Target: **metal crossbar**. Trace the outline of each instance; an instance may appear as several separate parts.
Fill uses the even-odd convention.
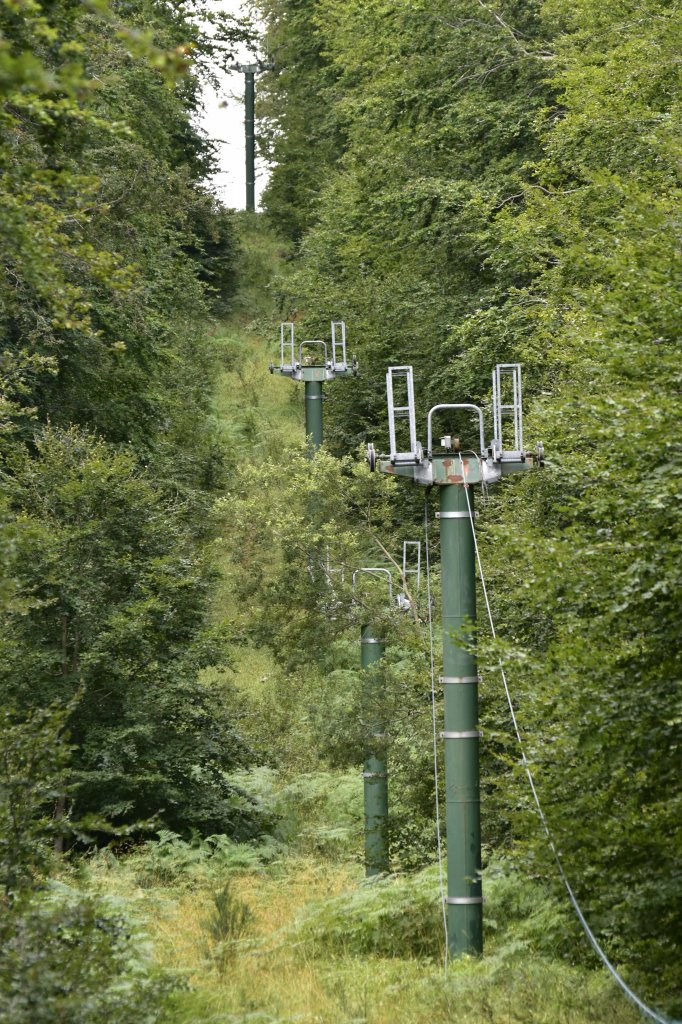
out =
[[[389,569],[381,567],[363,567],[354,571],[352,577],[352,585],[353,591],[355,591],[357,575],[361,573],[377,575],[386,575],[388,582],[388,587],[389,603],[392,603],[392,575]]]
[[[434,406],[428,413],[427,424],[427,457],[431,459],[432,453],[432,420],[434,412],[445,410],[468,410],[473,411],[477,414],[479,421],[479,441],[481,454],[484,455],[485,449],[483,412],[478,406],[468,403],[447,403]]]
[[[327,344],[321,340],[308,340],[300,343],[299,348],[299,364],[303,367],[303,358],[302,351],[304,346],[322,346],[324,354],[322,366],[329,366]],[[315,365],[320,365],[316,363]]]

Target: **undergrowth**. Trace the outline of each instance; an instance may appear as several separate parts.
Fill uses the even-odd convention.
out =
[[[267,817],[273,821],[273,835],[291,851],[331,858],[357,858],[361,845],[363,814],[363,788],[360,772],[332,772],[323,770],[298,774],[290,779],[274,769],[263,767],[245,772],[236,772],[231,777],[238,787],[248,794]]]
[[[446,1024],[634,1024],[637,1017],[603,971],[590,970],[571,962],[576,932],[567,910],[538,882],[523,877],[505,860],[493,861],[485,873],[486,919],[485,957],[453,961],[443,973],[443,936],[438,865],[410,875],[364,880],[358,854],[362,840],[354,823],[361,807],[361,783],[355,775],[320,771],[290,781],[272,769],[260,768],[238,781],[276,822],[277,839],[238,845],[223,837],[187,841],[169,832],[121,859],[109,854],[93,857],[81,870],[81,881],[92,890],[114,892],[148,923],[161,964],[189,982],[187,990],[175,993],[165,1019],[170,1024]]]
[[[234,873],[258,871],[278,854],[279,847],[275,840],[267,836],[257,843],[245,844],[236,843],[224,835],[213,835],[205,838],[197,837],[188,841],[169,831],[160,831],[158,841],[145,843],[141,850],[129,857],[127,863],[128,869],[133,871],[137,882],[143,889],[157,886],[198,887],[215,882]]]
[[[292,925],[286,939],[313,955],[362,955],[370,953],[385,957],[411,957],[441,962],[444,951],[444,932],[440,898],[439,867],[435,865],[418,873],[405,876],[390,876],[364,880],[360,885],[330,900],[308,904]],[[577,935],[567,911],[540,884],[527,882],[504,860],[493,862],[484,874],[486,901],[486,948],[491,955],[505,962],[534,955],[568,959]]]

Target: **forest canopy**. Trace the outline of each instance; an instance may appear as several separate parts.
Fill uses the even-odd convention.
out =
[[[16,717],[35,708],[69,708],[67,731],[72,752],[59,803],[67,834],[67,819],[97,818],[104,830],[154,821],[178,828],[237,832],[249,818],[248,807],[225,781],[224,772],[247,758],[222,695],[207,692],[197,680],[201,667],[225,656],[225,637],[208,621],[212,573],[206,557],[206,512],[224,472],[225,458],[209,416],[214,360],[206,334],[206,321],[230,303],[239,248],[232,218],[204,185],[214,161],[213,145],[197,127],[202,60],[208,73],[229,58],[240,25],[219,21],[210,38],[201,26],[202,4],[18,2],[0,4],[0,151],[3,168],[0,201],[2,376],[2,544],[7,566],[3,580],[2,701]]]

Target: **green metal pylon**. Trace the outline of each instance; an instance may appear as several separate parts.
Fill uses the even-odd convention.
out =
[[[251,65],[244,68],[245,80],[245,160],[246,182],[246,210],[253,212],[255,208],[255,127],[254,123],[255,113],[255,76],[256,66]]]
[[[471,641],[470,625],[476,621],[476,595],[475,552],[465,483],[440,486],[440,514],[443,651],[444,728],[442,734],[444,742],[447,852],[447,924],[449,948],[453,955],[482,952],[482,901],[481,880],[478,701],[478,675],[475,655],[460,645],[465,638]],[[469,488],[469,502],[473,510],[472,492]]]
[[[230,70],[237,71],[245,75],[245,92],[244,96],[245,112],[245,144],[246,210],[250,212],[255,211],[255,77],[257,73],[267,70],[274,70],[274,63],[258,61],[250,64],[235,64],[230,66]]]
[[[445,746],[446,829],[448,868],[447,917],[448,947],[451,955],[482,953],[482,913],[478,705],[478,678],[476,658],[467,642],[476,618],[475,545],[473,531],[473,484],[493,484],[509,474],[530,470],[534,457],[541,466],[544,453],[540,444],[534,454],[523,449],[520,365],[500,363],[493,372],[493,404],[494,436],[489,445],[485,445],[482,409],[468,403],[451,403],[434,406],[428,413],[426,452],[417,440],[412,366],[390,367],[387,374],[390,450],[389,456],[377,456],[372,445],[367,449],[370,467],[392,475],[405,476],[422,485],[439,487],[440,502],[443,662],[444,727],[441,736]],[[433,454],[432,415],[445,410],[473,412],[478,416],[480,454],[460,454],[459,440],[446,435],[438,446],[446,451]],[[503,418],[513,418],[513,450],[503,450]],[[396,437],[396,420],[406,421],[408,449],[399,452]],[[395,389],[401,389],[402,397],[395,398]]]
[[[367,877],[389,872],[388,807],[388,781],[387,764],[384,748],[384,732],[378,709],[381,695],[377,691],[378,679],[375,673],[367,693],[366,706],[371,709],[371,720],[367,723],[370,737],[363,768],[364,798],[364,820],[365,868]],[[361,665],[364,670],[370,670],[385,654],[385,641],[374,636],[376,631],[370,624],[361,626]]]
[[[385,749],[385,727],[381,710],[383,695],[380,678],[376,672],[367,676],[364,702],[369,718],[366,723],[370,738],[367,747],[363,771],[364,790],[365,844],[365,864],[367,877],[386,873],[390,871],[388,809],[388,767]],[[361,627],[361,668],[368,671],[385,655],[385,641],[377,636],[377,627],[365,623]],[[421,569],[421,546],[419,542],[408,541],[403,543],[403,561],[402,582],[405,589],[408,574],[416,576],[416,593],[419,589]],[[353,572],[353,590],[355,591],[357,576],[362,573],[385,577],[388,585],[388,607],[394,607],[393,582],[391,570],[384,567],[362,567]],[[412,609],[412,603],[407,594],[401,592],[397,597],[397,607],[404,612]],[[409,566],[408,549],[416,545],[418,549],[416,565]]]
[[[321,382],[307,379],[304,386],[305,390],[305,425],[306,435],[310,440],[312,451],[315,452],[321,448],[323,441],[323,395]]]
[[[310,440],[310,452],[312,456],[323,444],[323,383],[340,377],[357,375],[358,363],[354,356],[349,363],[346,351],[346,330],[344,321],[331,323],[331,344],[321,340],[308,340],[300,342],[296,353],[295,346],[295,323],[289,322],[280,324],[280,366],[270,363],[269,368],[271,373],[277,372],[294,380],[303,381],[305,388],[305,423],[306,435]]]

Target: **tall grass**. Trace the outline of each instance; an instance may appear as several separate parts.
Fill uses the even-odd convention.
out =
[[[597,1024],[633,1024],[638,1018],[603,972],[570,965],[568,958],[575,935],[565,912],[538,883],[518,876],[503,862],[495,863],[486,876],[486,954],[482,959],[458,959],[444,975],[437,871],[433,866],[416,875],[366,882],[356,856],[358,841],[351,831],[321,851],[311,837],[333,831],[357,813],[357,780],[338,772],[318,772],[290,783],[273,771],[260,769],[246,786],[279,816],[280,844],[238,846],[224,839],[190,843],[169,835],[120,860],[108,854],[95,857],[84,870],[87,887],[121,895],[146,920],[161,964],[180,971],[191,987],[176,996],[169,1024],[251,1024],[255,1021],[283,1024]]]

